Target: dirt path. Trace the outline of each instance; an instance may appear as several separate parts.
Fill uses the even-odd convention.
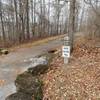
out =
[[[26,47],[18,49],[13,52],[12,52],[6,56],[0,56],[0,100],[4,100],[5,96],[9,95],[10,92],[10,94],[14,92],[15,92],[14,81],[17,75],[21,73],[25,70],[30,67],[32,57],[33,59],[34,57],[46,52],[51,49],[54,48],[56,48],[62,45],[61,41],[61,37],[60,39],[54,40],[44,43],[43,43],[40,45],[31,46],[28,48],[29,47],[24,48]]]

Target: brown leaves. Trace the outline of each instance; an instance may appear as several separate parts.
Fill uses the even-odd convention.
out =
[[[0,80],[0,86],[4,86],[5,84],[5,80]]]
[[[81,44],[83,45],[76,45],[74,49],[74,51],[70,60],[70,62],[63,70],[63,59],[60,57],[56,56],[53,61],[51,65],[52,66],[50,71],[45,75],[43,79],[44,83],[44,100],[79,100],[99,100],[100,98],[100,48],[89,47],[85,45]]]

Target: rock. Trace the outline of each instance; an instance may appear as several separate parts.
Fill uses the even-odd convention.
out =
[[[42,90],[42,84],[43,86],[42,81],[40,81],[38,77],[34,77],[33,75],[28,72],[24,72],[23,74],[19,75],[15,81],[15,85],[16,85],[17,92],[20,92],[31,95],[34,95],[34,98],[42,98],[43,97]],[[42,100],[40,99],[34,99],[37,100]]]
[[[54,54],[58,51],[55,49],[51,49],[53,50],[49,50],[48,53]]]
[[[33,100],[31,95],[30,95],[20,92],[16,93],[15,93],[7,97],[5,100]]]
[[[47,65],[38,65],[32,68],[30,68],[29,67],[28,72],[35,76],[38,75],[43,74],[48,70],[49,66]]]
[[[4,54],[6,55],[10,52],[6,49],[1,49],[0,47],[0,54]]]

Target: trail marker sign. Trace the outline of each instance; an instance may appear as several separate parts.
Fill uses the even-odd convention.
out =
[[[62,47],[62,57],[64,57],[64,64],[68,64],[70,56],[70,49],[71,49],[69,45],[70,45],[70,39],[67,35],[65,38],[64,36],[64,43]]]
[[[71,57],[70,56],[70,46],[63,46],[62,49],[62,57],[67,58]]]

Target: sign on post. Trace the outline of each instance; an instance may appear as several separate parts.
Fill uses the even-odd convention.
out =
[[[70,46],[63,46],[62,49],[62,56],[68,58],[70,57]]]
[[[62,57],[64,57],[64,64],[67,64],[69,60],[70,56],[70,48],[69,44],[70,40],[69,37],[64,37],[64,44],[62,48]]]

